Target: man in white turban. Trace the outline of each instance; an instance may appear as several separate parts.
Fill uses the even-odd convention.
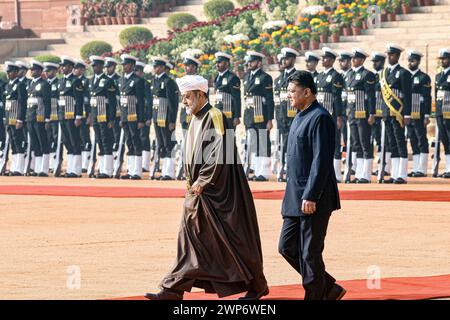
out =
[[[208,81],[199,75],[189,75],[176,80],[187,112],[193,114],[187,134],[184,163],[187,181],[187,189],[181,226],[178,237],[177,259],[172,269],[160,284],[162,290],[155,294],[147,293],[145,297],[152,300],[182,300],[185,291],[189,291],[194,287],[202,288],[208,293],[217,293],[220,298],[242,292],[248,293],[240,299],[256,300],[268,294],[267,282],[263,273],[262,251],[255,208],[251,192],[236,149],[233,129],[227,127],[226,119],[220,110],[210,105],[207,97]]]

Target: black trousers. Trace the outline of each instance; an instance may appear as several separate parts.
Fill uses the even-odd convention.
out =
[[[0,115],[0,149],[3,149],[5,144],[6,138],[6,130],[3,119],[3,116]]]
[[[359,146],[359,150],[353,152],[357,152],[357,158],[372,159],[373,157],[373,146],[371,142],[371,127],[368,123],[367,119],[354,119],[356,125],[351,127],[351,134],[353,139],[357,141],[357,145]]]
[[[113,150],[114,152],[118,150],[119,147],[121,130],[120,123],[120,117],[116,117],[113,124]]]
[[[145,126],[141,129],[140,130],[140,136],[142,148],[143,151],[148,151],[149,153],[151,149],[150,138],[150,126],[144,125]]]
[[[167,158],[172,157],[172,151],[176,143],[176,141],[172,141],[172,134],[174,130],[169,130],[168,126],[164,127],[159,127],[156,122],[152,122],[154,123],[155,133],[156,133],[157,145],[159,149],[159,154],[161,159],[163,158]]]
[[[142,148],[140,136],[140,132],[137,126],[137,122],[122,122],[125,136],[126,142],[128,149],[128,156],[142,156]]]
[[[254,129],[256,133],[256,156],[259,157],[271,157],[271,148],[270,133],[267,129],[267,124],[265,121],[264,123],[254,124],[253,130]]]
[[[73,119],[69,119],[67,120],[61,120],[61,124],[63,143],[67,150],[67,154],[81,155],[82,148],[82,144],[80,134],[80,127],[76,127]]]
[[[359,131],[358,130],[357,120],[352,117],[349,117],[350,135],[350,139],[351,149],[352,153],[356,153],[357,157],[358,158],[362,158],[363,156],[362,146],[361,145],[359,139],[356,138],[357,136],[355,132]]]
[[[282,131],[281,128],[279,132],[281,140],[280,142],[281,144],[281,161],[282,167],[283,169],[286,163],[286,159],[288,140],[289,132],[289,128],[287,128],[287,131],[284,127]]]
[[[324,242],[331,213],[316,213],[312,215],[303,217],[284,217],[282,229],[279,244],[279,252],[287,261],[302,277],[302,283],[305,290],[305,300],[323,300],[336,281],[333,277],[326,272],[322,255],[324,248]]]
[[[104,122],[100,123],[94,123],[95,140],[99,147],[99,156],[108,155],[112,155],[113,147],[113,132],[112,128],[109,128],[107,122]]]
[[[425,154],[429,153],[429,148],[427,135],[426,128],[424,122],[424,118],[412,120],[411,119],[411,123],[407,126],[408,130],[408,138],[412,147],[413,155],[416,155],[421,153],[425,153]]]
[[[47,139],[49,144],[49,148],[51,153],[55,153],[57,149],[58,135],[58,127],[59,122],[57,121],[51,121],[49,130],[47,130]]]
[[[382,127],[382,123],[381,125],[382,118],[378,117],[375,118],[375,122],[372,126],[372,135],[371,137],[372,141],[371,143],[375,142],[377,146],[377,151],[380,152],[381,152],[381,139]]]
[[[27,124],[28,134],[30,135],[31,147],[34,152],[35,157],[40,157],[44,154],[49,154],[50,150],[47,138],[47,133],[45,129],[45,122],[28,121]]]
[[[11,125],[7,127],[7,128],[10,138],[10,142],[11,146],[12,154],[25,153],[26,149],[26,142],[24,130],[24,127],[18,129],[14,126]]]
[[[388,117],[385,121],[386,134],[390,152],[392,158],[407,158],[407,146],[404,127],[403,129],[398,122],[395,117]]]
[[[437,123],[439,131],[439,137],[444,147],[444,150],[445,154],[450,154],[450,119],[444,119],[443,116],[438,116],[437,119]]]
[[[82,146],[82,151],[90,151],[92,146],[89,127],[85,118],[83,118],[81,122],[80,131],[80,135]]]

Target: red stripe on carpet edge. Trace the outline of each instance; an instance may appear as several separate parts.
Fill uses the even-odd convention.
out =
[[[29,186],[12,185],[8,186],[0,186],[0,195],[21,195],[60,196],[114,198],[183,198],[185,194],[185,189],[179,189],[148,187],[115,187],[71,186]],[[342,200],[370,200],[427,201],[450,202],[450,191],[428,191],[406,190],[375,190],[371,191],[365,190],[344,190],[339,192]],[[254,199],[279,200],[283,199],[284,194],[284,190],[253,190],[252,192]]]
[[[84,197],[115,198],[183,198],[186,190],[182,189],[159,188],[153,187],[115,187],[71,186],[31,186],[9,185],[7,186],[0,186],[0,195],[21,195],[44,196],[61,196]],[[450,202],[450,191],[428,191],[406,190],[341,190],[340,195],[342,200],[380,200],[403,201],[425,201]],[[284,190],[253,190],[252,192],[254,199],[275,200],[282,200],[284,195]]]
[[[450,275],[442,275],[438,276],[416,277],[385,278],[380,280],[381,289],[368,289],[367,280],[352,280],[338,281],[338,283],[346,289],[348,293],[344,296],[344,300],[386,300],[390,299],[403,300],[414,300],[444,298],[450,297]],[[281,286],[271,286],[269,295],[263,298],[266,300],[299,300],[303,299],[304,291],[301,285],[285,285]],[[202,292],[186,293],[184,300],[219,300],[217,296],[213,294],[206,294]],[[142,296],[134,296],[136,297],[115,298],[110,300],[147,300]],[[234,300],[243,294],[224,298],[223,300]]]

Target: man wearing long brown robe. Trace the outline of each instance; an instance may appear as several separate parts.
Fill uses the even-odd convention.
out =
[[[255,208],[251,192],[237,152],[233,128],[227,128],[227,123],[221,111],[209,105],[206,94],[208,87],[206,79],[196,75],[183,77],[177,80],[185,106],[193,115],[186,138],[185,169],[187,180],[187,188],[181,225],[178,237],[178,245],[177,258],[172,269],[160,284],[162,290],[156,294],[146,294],[147,299],[158,300],[181,300],[185,291],[190,291],[192,287],[202,288],[208,293],[216,293],[220,298],[242,292],[248,292],[242,299],[259,299],[268,293],[267,283],[263,272],[263,260],[258,226]]]

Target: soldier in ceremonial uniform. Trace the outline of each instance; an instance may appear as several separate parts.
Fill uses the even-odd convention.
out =
[[[113,124],[113,154],[118,151],[120,140],[120,135],[121,131],[120,124],[120,92],[121,91],[117,90],[116,100],[117,102],[116,113]],[[121,77],[116,73],[116,68],[118,63],[115,59],[110,57],[105,57],[105,65],[106,75],[113,80],[117,88],[118,88]]]
[[[29,85],[28,90],[27,111],[26,116],[27,130],[30,137],[31,147],[34,152],[35,160],[34,175],[37,175],[41,177],[48,177],[49,169],[49,156],[50,150],[47,138],[47,131],[50,127],[51,101],[51,88],[48,82],[41,77],[44,68],[43,64],[37,61],[31,61],[31,67],[32,79]]]
[[[59,120],[61,125],[63,141],[67,151],[67,167],[65,177],[70,178],[74,178],[81,177],[82,171],[82,144],[80,134],[80,128],[83,116],[84,98],[85,90],[80,78],[74,75],[73,71],[75,64],[75,60],[66,56],[62,56],[60,65],[63,76],[59,82]]]
[[[271,76],[262,70],[263,59],[265,56],[259,52],[251,51],[247,51],[248,63],[248,68],[249,72],[245,75],[244,82],[245,109],[244,114],[244,123],[247,129],[256,131],[256,145],[255,172],[254,181],[268,181],[270,173],[270,164],[271,150],[270,131],[273,127],[272,122],[274,115],[273,80]]]
[[[145,78],[144,68],[146,67],[146,64],[138,60],[136,64],[135,71],[136,75],[142,78],[144,81],[145,90],[144,94],[145,100],[145,126],[140,130],[140,134],[142,147],[142,163],[143,171],[146,172],[150,171],[150,153],[151,149],[150,136],[150,129],[152,117],[153,107],[153,97],[151,89],[151,82]]]
[[[352,57],[352,52],[342,51],[339,55],[339,59],[338,59],[342,77],[344,81],[344,86],[342,92],[342,103],[343,109],[342,120],[343,124],[341,129],[341,133],[342,139],[345,145],[347,144],[347,138],[350,133],[347,127],[348,115],[346,88],[345,88],[347,81],[352,69],[351,61]],[[355,156],[351,158],[356,160],[356,153]],[[349,125],[355,125],[353,121],[353,123]],[[354,163],[356,162],[352,161]]]
[[[283,68],[284,69],[276,83],[278,90],[278,96],[276,96],[279,100],[279,118],[277,121],[277,125],[281,140],[281,171],[277,176],[278,181],[286,181],[285,172],[286,174],[286,157],[289,131],[293,120],[297,113],[297,109],[293,108],[290,104],[287,93],[287,88],[289,84],[288,78],[296,72],[295,66],[296,60],[300,55],[296,50],[289,48],[282,48],[281,53]]]
[[[443,144],[445,155],[445,170],[443,176],[445,178],[450,178],[450,49],[444,49],[439,50],[439,57],[443,71],[436,75],[435,88],[436,112],[436,119],[439,131],[439,137]]]
[[[50,162],[49,167],[54,173],[55,167],[56,153],[57,149],[58,135],[58,128],[59,124],[58,117],[58,102],[59,98],[58,79],[56,76],[59,69],[59,65],[54,63],[48,62],[44,62],[44,73],[45,71],[47,81],[50,87],[51,102],[51,106],[49,123],[49,127],[47,130],[47,139],[49,146],[50,158]]]
[[[388,65],[381,74],[380,79],[384,107],[384,119],[386,127],[386,135],[388,136],[389,148],[392,153],[391,157],[392,165],[391,179],[383,181],[389,183],[403,184],[407,183],[408,163],[407,145],[405,135],[405,125],[410,124],[412,88],[412,84],[411,73],[406,69],[400,66],[398,62],[403,48],[395,44],[387,44]]]
[[[186,75],[196,75],[198,74],[198,70],[201,66],[201,62],[197,59],[195,57],[189,56],[185,56],[183,60],[183,64],[185,67]],[[183,133],[183,137],[185,137],[192,115],[188,114],[187,114],[185,105],[181,105],[180,112],[180,122],[182,127]]]
[[[232,56],[226,53],[220,52],[215,53],[216,61],[216,68],[218,72],[214,80],[214,85],[216,96],[215,106],[224,113],[229,128],[235,128],[240,123],[241,111],[241,93],[240,89],[241,81],[233,72],[229,70]]]
[[[323,51],[322,62],[324,69],[316,78],[316,83],[318,92],[317,97],[318,102],[330,113],[335,121],[336,126],[335,143],[334,168],[338,183],[342,181],[341,164],[342,153],[341,149],[340,130],[342,126],[342,116],[343,112],[342,99],[342,91],[344,82],[341,74],[335,70],[333,66],[338,55],[339,54],[327,47],[325,47],[321,50]]]
[[[427,134],[427,126],[430,122],[429,118],[431,113],[431,105],[432,101],[431,92],[431,78],[425,73],[420,70],[419,66],[423,54],[415,50],[408,50],[408,68],[412,76],[412,88],[411,111],[411,122],[407,127],[408,136],[413,152],[413,171],[407,176],[412,177],[423,177],[427,176],[429,149]]]
[[[84,61],[80,60],[75,60],[74,74],[79,77],[82,83],[84,90],[84,101],[83,116],[80,128],[80,135],[82,143],[82,172],[86,172],[89,165],[90,158],[90,154],[92,146],[91,138],[90,133],[90,127],[92,124],[92,119],[89,118],[90,111],[89,96],[89,79],[85,75],[86,70],[88,66]]]
[[[174,80],[165,73],[167,60],[163,58],[157,57],[153,59],[153,66],[155,75],[152,88],[153,98],[153,119],[157,142],[159,149],[160,158],[163,162],[160,180],[171,180],[175,179],[175,169],[174,160],[172,157],[172,151],[176,142],[173,138],[178,110],[179,98],[178,88]]]
[[[127,54],[121,56],[124,73],[119,85],[121,94],[120,98],[121,110],[121,125],[124,130],[128,151],[128,173],[120,178],[125,179],[140,180],[142,177],[142,147],[140,135],[140,131],[145,125],[145,81],[134,73],[137,58]]]
[[[373,63],[373,68],[375,72],[376,78],[375,91],[376,103],[375,108],[376,112],[375,117],[375,122],[372,127],[372,141],[376,141],[378,155],[381,151],[381,136],[382,126],[381,122],[383,118],[383,100],[381,90],[380,80],[380,76],[384,68],[386,58],[386,54],[379,52],[372,52],[371,56],[371,60]],[[389,149],[389,143],[385,143],[385,175],[389,175],[390,170],[391,158],[391,153]],[[374,175],[378,175],[378,170],[376,170]]]
[[[12,162],[10,170],[10,176],[20,176],[24,174],[25,164],[25,149],[26,143],[25,139],[24,126],[27,104],[27,97],[26,84],[18,79],[19,66],[15,63],[8,61],[5,62],[6,72],[9,80],[4,89],[5,109],[5,123],[10,139],[12,154]]]
[[[4,89],[6,85],[6,81],[5,83],[1,78],[0,81],[0,153],[2,153],[4,149],[6,138],[6,130],[3,119],[4,117]],[[2,169],[1,167],[0,170]]]
[[[316,83],[319,72],[317,70],[317,66],[320,60],[320,56],[311,51],[307,51],[305,54],[305,58],[306,66],[307,71],[311,73],[315,82]]]
[[[29,70],[29,64],[25,62],[21,61],[16,61],[16,63],[19,67],[18,77],[20,82],[22,82],[26,85],[24,86],[28,86],[31,80],[27,77],[27,74]]]
[[[98,56],[91,56],[90,59],[94,74],[89,83],[90,109],[90,114],[93,124],[95,135],[95,140],[99,146],[99,173],[96,177],[101,179],[112,178],[114,167],[114,161],[112,152],[113,142],[113,126],[115,118],[117,102],[116,98],[118,89],[114,81],[103,72],[104,69],[105,59]]]
[[[347,104],[350,111],[350,117],[357,125],[351,127],[351,137],[358,142],[354,147],[360,147],[355,150],[356,154],[356,173],[354,182],[359,183],[371,183],[373,160],[373,146],[371,142],[371,127],[375,121],[375,74],[364,68],[364,62],[369,55],[360,48],[353,48],[352,52],[353,54],[352,61],[353,69],[349,76],[346,84],[347,96]]]

